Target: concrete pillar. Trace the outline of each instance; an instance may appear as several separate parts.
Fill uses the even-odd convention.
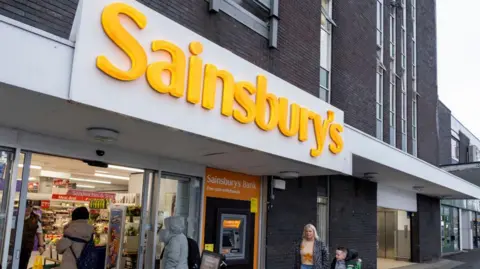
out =
[[[188,182],[181,181],[177,181],[177,188],[175,204],[175,213],[173,213],[177,216],[181,216],[187,219],[189,214],[189,186]]]
[[[39,177],[39,193],[46,193],[51,194],[52,192],[53,186],[53,182],[51,178],[41,177]]]
[[[128,185],[128,193],[136,193],[140,194],[140,202],[142,197],[143,177],[144,177],[143,173],[134,173],[130,175],[130,179]]]
[[[471,223],[472,217],[472,212],[470,211],[465,210],[461,210],[460,217],[460,232],[461,246],[461,250],[466,249],[473,249],[473,232]]]

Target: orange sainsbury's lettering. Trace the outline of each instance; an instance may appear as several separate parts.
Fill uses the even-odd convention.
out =
[[[127,54],[131,62],[131,67],[128,71],[122,70],[115,66],[104,56],[98,56],[96,62],[96,66],[107,75],[122,81],[130,81],[138,79],[139,77],[143,75],[147,67],[147,57],[145,51],[139,43],[120,23],[119,15],[123,14],[133,20],[140,29],[146,28],[147,23],[147,19],[145,15],[136,9],[124,3],[114,3],[109,5],[102,11],[101,22],[105,33],[112,41],[115,44]]]
[[[288,99],[283,97],[278,98],[279,108],[279,120],[278,127],[281,133],[286,136],[289,137],[297,135],[299,131],[300,120],[299,119],[300,112],[300,108],[298,104],[292,103],[290,106],[290,117],[289,119]]]
[[[318,157],[322,153],[324,146],[327,134],[328,128],[334,119],[334,112],[332,111],[328,111],[327,113],[327,117],[326,119],[322,121],[322,117],[316,113],[312,112],[311,111],[309,117],[313,122],[314,129],[316,141],[316,148],[311,149],[310,153],[312,157]]]
[[[236,81],[234,76],[229,71],[221,69],[211,63],[204,64],[201,55],[204,49],[202,43],[198,41],[189,42],[187,56],[186,49],[166,40],[154,40],[151,44],[152,53],[166,52],[170,55],[171,61],[158,61],[148,65],[147,54],[140,44],[120,23],[119,14],[124,14],[136,23],[141,30],[146,27],[147,19],[140,11],[126,4],[120,3],[116,3],[106,6],[102,14],[102,25],[105,32],[112,42],[127,54],[131,62],[131,68],[125,71],[116,67],[104,56],[97,56],[97,68],[113,78],[124,81],[133,81],[144,75],[151,88],[159,93],[168,94],[176,98],[184,97],[187,102],[193,105],[198,105],[207,111],[215,109],[217,92],[222,93],[220,112],[223,116],[232,118],[242,124],[254,124],[261,130],[267,132],[275,129],[285,137],[297,137],[298,141],[303,143],[309,140],[309,134],[313,134],[316,143],[310,150],[310,156],[315,158],[321,155],[326,146],[332,154],[339,154],[344,149],[344,141],[342,135],[344,128],[341,124],[335,122],[335,112],[328,110],[325,118],[313,111],[296,103],[290,101],[284,97],[278,97],[267,90],[268,80],[266,76],[260,74],[256,78],[256,84],[248,81]],[[162,79],[167,72],[170,78],[167,83]]]
[[[341,137],[340,133],[342,133],[344,129],[343,126],[337,123],[332,123],[329,128],[329,134],[332,141],[329,146],[329,150],[334,154],[338,154],[339,153],[343,150],[344,144],[343,138]]]
[[[252,83],[242,81],[235,84],[235,101],[242,107],[245,112],[245,116],[240,110],[234,109],[233,114],[234,119],[241,123],[246,124],[250,123],[254,121],[256,116],[255,104],[251,98],[250,95],[257,93],[255,87]]]
[[[278,122],[278,114],[277,116],[278,104],[277,97],[271,93],[267,93],[267,80],[265,76],[259,75],[257,78],[256,108],[257,114],[255,120],[256,123],[259,128],[265,131],[269,131],[273,129],[277,126]],[[266,116],[267,108],[268,106],[269,118],[268,122],[266,122]]]
[[[152,51],[164,51],[170,54],[172,60],[169,62],[160,61],[149,65],[147,69],[147,81],[152,88],[160,93],[169,93],[173,96],[178,98],[184,96],[185,86],[185,74],[186,62],[185,55],[179,47],[170,42],[162,40],[157,40],[152,42]],[[170,75],[170,81],[167,86],[162,80],[162,75],[163,71],[168,71]]]

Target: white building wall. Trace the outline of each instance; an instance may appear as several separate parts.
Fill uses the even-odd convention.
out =
[[[473,249],[473,232],[471,224],[472,215],[472,211],[462,210],[461,209],[460,217],[461,215],[460,222],[460,231],[461,245],[461,249]]]
[[[407,211],[413,212],[417,212],[417,204],[416,193],[403,190],[393,187],[388,186],[383,184],[378,184],[377,189],[377,206],[382,207]]]

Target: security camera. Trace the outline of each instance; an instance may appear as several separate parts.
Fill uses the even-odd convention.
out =
[[[105,155],[105,151],[101,150],[96,150],[97,157],[98,156],[100,156],[101,157]]]

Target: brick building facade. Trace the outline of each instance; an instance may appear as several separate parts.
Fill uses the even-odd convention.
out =
[[[173,20],[226,49],[317,97],[320,97],[321,26],[322,14],[321,1],[315,0],[293,1],[279,1],[278,46],[270,49],[268,40],[240,21],[222,11],[214,12],[209,11],[209,1],[199,0],[166,1],[154,0],[138,0],[143,4]],[[377,86],[376,74],[378,66],[376,39],[376,29],[377,0],[352,1],[334,0],[332,4],[331,18],[335,24],[331,32],[331,104],[345,112],[345,123],[371,136],[376,136],[377,128],[376,112]],[[331,176],[329,180],[329,242],[332,253],[336,246],[343,245],[359,249],[366,268],[376,268],[376,231],[377,183],[355,177],[343,176]],[[439,148],[439,137],[437,131],[437,81],[435,0],[416,1],[416,53],[418,106],[418,157],[434,165],[439,164]],[[317,188],[325,188],[327,180],[306,178],[298,181],[287,181],[287,189],[277,194],[268,215],[266,264],[268,268],[290,268],[291,255],[290,251],[294,240],[299,239],[304,224],[317,221]],[[69,38],[78,1],[72,0],[19,1],[0,0],[0,14],[63,38]],[[439,234],[430,230],[432,222],[438,224],[439,214],[438,199],[418,195],[418,213],[412,223],[412,259],[417,262],[439,258],[437,251],[424,249],[436,249]],[[412,129],[413,113],[412,101],[415,94],[412,88],[412,74],[407,67],[406,93],[407,152],[413,154],[413,138]],[[383,141],[389,144],[390,130],[388,126],[390,101],[388,76],[389,66],[385,64],[382,95]],[[406,35],[407,39],[407,66],[413,66],[413,49],[411,41],[413,29],[411,8],[412,0],[406,0],[403,8],[397,7],[407,13]],[[396,97],[396,147],[401,149],[402,140],[401,131],[401,80],[397,78]],[[384,44],[388,42],[388,13],[390,9],[390,0],[383,4]],[[384,54],[386,64],[390,49],[385,45]],[[397,21],[401,20],[401,12],[397,12]],[[401,54],[399,45],[396,53]],[[400,31],[396,33],[400,41]],[[398,60],[397,69],[401,66]]]

